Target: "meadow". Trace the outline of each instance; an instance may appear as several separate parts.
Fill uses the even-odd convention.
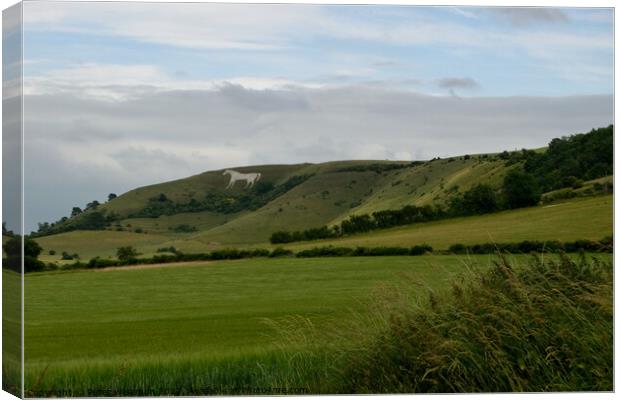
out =
[[[548,240],[567,241],[580,239],[599,240],[613,233],[613,195],[560,200],[551,204],[477,216],[464,217],[426,223],[421,223],[335,239],[293,243],[283,246],[295,251],[331,244],[341,246],[410,246],[425,243],[438,250],[445,250],[454,243],[473,244],[491,242],[514,242],[524,240]],[[43,247],[42,260],[48,262],[59,262],[61,252],[78,253],[84,262],[95,256],[114,258],[118,247],[130,245],[146,256],[155,255],[158,248],[171,246],[188,253],[196,253],[231,246],[225,243],[206,241],[202,233],[190,234],[164,233],[165,229],[146,233],[107,231],[77,231],[37,238],[37,242]],[[253,242],[238,247],[258,247],[271,248],[276,247],[267,242]],[[188,218],[184,215],[153,220],[165,220],[173,218]],[[55,250],[55,255],[49,255],[49,250]],[[261,229],[260,224],[252,229]],[[157,222],[149,221],[152,226]]]
[[[313,341],[288,341],[286,333],[290,334],[292,326],[304,338],[306,325],[319,330],[330,330],[344,321],[355,320],[366,313],[373,294],[391,292],[399,287],[415,288],[413,298],[427,299],[430,293],[441,297],[458,281],[474,271],[485,271],[491,267],[494,256],[450,256],[430,255],[418,257],[327,258],[317,259],[256,259],[149,268],[139,267],[107,270],[33,273],[27,275],[25,280],[26,390],[32,395],[64,395],[68,396],[113,395],[248,393],[262,389],[272,394],[282,389],[316,393],[338,391],[329,377],[333,374],[330,362],[322,356],[297,358],[291,355]],[[521,264],[532,256],[509,256],[512,263]],[[611,255],[596,255],[608,260]]]

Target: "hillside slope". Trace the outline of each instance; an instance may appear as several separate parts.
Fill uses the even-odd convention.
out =
[[[351,161],[316,164],[277,165],[231,168],[241,172],[261,172],[260,184],[273,186],[275,193],[288,180],[303,177],[303,181],[262,204],[257,200],[258,207],[241,209],[236,212],[208,211],[164,215],[154,218],[123,218],[113,229],[173,235],[178,225],[185,225],[197,231],[183,236],[210,245],[242,245],[265,242],[275,230],[292,230],[337,223],[351,215],[401,207],[411,204],[419,205],[444,203],[453,195],[483,181],[497,188],[508,169],[502,160],[458,157],[421,163],[374,161]],[[99,211],[116,213],[122,217],[133,217],[162,194],[172,202],[186,204],[192,201],[200,201],[209,193],[230,200],[231,205],[246,198],[261,199],[256,194],[256,189],[246,188],[242,182],[227,190],[228,179],[221,170],[208,172],[180,180],[135,189],[99,207]]]

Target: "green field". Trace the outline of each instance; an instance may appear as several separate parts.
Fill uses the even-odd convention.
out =
[[[600,196],[560,202],[549,205],[506,211],[478,216],[459,218],[376,231],[366,234],[352,236],[334,240],[305,242],[291,245],[290,248],[296,250],[329,244],[341,246],[408,246],[426,243],[437,249],[446,249],[454,243],[473,244],[491,242],[516,242],[526,240],[548,240],[567,241],[580,239],[598,240],[613,233],[613,196]]]
[[[552,204],[483,215],[416,224],[337,239],[295,243],[285,246],[294,250],[330,244],[346,246],[409,246],[426,243],[442,251],[455,243],[472,244],[491,242],[515,242],[525,240],[550,240],[567,241],[581,239],[598,240],[613,233],[613,195],[559,201]],[[202,232],[196,234],[140,233],[108,231],[76,231],[35,239],[43,247],[42,260],[59,262],[61,252],[78,253],[84,261],[96,256],[115,257],[117,247],[131,245],[146,256],[154,255],[159,247],[173,246],[185,252],[194,253],[230,246],[232,244],[208,241]],[[257,247],[274,248],[269,242],[249,242],[238,247]],[[56,250],[56,256],[48,255],[49,250]],[[174,218],[189,218],[187,213]],[[267,229],[260,224],[254,229]]]
[[[198,385],[279,384],[295,387],[303,384],[308,377],[286,375],[288,359],[282,358],[282,338],[269,321],[286,321],[293,316],[303,316],[319,327],[354,318],[355,313],[363,313],[372,291],[389,291],[390,285],[419,285],[416,293],[427,297],[429,289],[439,293],[449,289],[458,276],[466,276],[471,269],[484,269],[490,265],[493,256],[421,256],[417,257],[388,257],[297,259],[256,259],[149,268],[129,268],[114,270],[33,273],[26,276],[25,338],[26,342],[26,388],[32,391],[54,390],[56,394],[85,395],[85,388],[93,390],[115,388],[122,394],[141,387],[154,395],[160,390],[181,385],[190,391]],[[256,375],[257,365],[275,369],[270,374],[260,369],[261,378],[238,370],[248,368]],[[523,261],[525,256],[512,256]]]

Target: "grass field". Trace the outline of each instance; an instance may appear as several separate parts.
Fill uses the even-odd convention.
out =
[[[85,395],[97,390],[113,390],[117,394],[157,394],[173,387],[184,387],[186,395],[208,386],[224,392],[240,385],[253,385],[297,387],[309,381],[309,377],[295,375],[290,362],[316,362],[317,366],[303,369],[327,376],[329,372],[320,360],[291,360],[283,357],[280,347],[282,339],[269,321],[286,321],[293,316],[308,318],[315,326],[321,327],[350,318],[366,309],[365,302],[373,291],[389,291],[390,285],[419,285],[419,294],[427,296],[429,289],[441,293],[470,268],[486,269],[493,256],[421,256],[417,257],[387,257],[304,259],[257,259],[209,263],[163,268],[35,273],[26,275],[26,387],[32,392],[52,390],[56,395]],[[312,377],[312,382],[320,382],[322,377]],[[315,392],[321,388],[305,388]],[[519,261],[526,256],[514,256]]]
[[[446,249],[454,243],[472,244],[488,242],[514,242],[524,240],[550,240],[567,241],[581,239],[598,240],[613,233],[613,196],[603,196],[572,199],[548,205],[477,216],[445,220],[429,223],[418,224],[346,237],[341,239],[294,243],[285,247],[295,250],[330,244],[346,246],[409,246],[426,243],[437,249]],[[79,254],[83,261],[95,256],[114,257],[118,247],[132,245],[146,256],[154,255],[158,247],[174,246],[184,252],[193,253],[208,251],[213,249],[233,246],[229,242],[223,243],[209,240],[203,233],[191,234],[136,233],[109,231],[77,231],[35,239],[44,249],[41,260],[58,262],[62,251]],[[242,244],[241,246],[273,248],[272,244],[250,240],[249,244]],[[50,249],[56,250],[57,255],[51,256],[47,255]],[[252,229],[268,229],[259,224]],[[251,237],[251,232],[245,232],[244,237]],[[184,219],[189,214],[182,214]]]
[[[600,196],[555,203],[551,205],[534,207],[478,216],[459,218],[376,231],[366,234],[358,235],[332,240],[326,240],[298,243],[288,247],[295,250],[330,244],[340,246],[408,246],[426,243],[437,249],[446,249],[451,245],[456,243],[471,244],[491,242],[516,242],[524,240],[548,240],[567,241],[581,239],[598,240],[613,233],[613,196]]]

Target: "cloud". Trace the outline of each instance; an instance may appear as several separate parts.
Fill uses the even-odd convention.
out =
[[[569,21],[569,18],[567,14],[559,8],[547,7],[520,7],[516,8],[506,7],[495,7],[487,9],[489,12],[502,21],[507,21],[514,26],[524,26],[536,23],[565,23]]]
[[[457,78],[451,77],[453,78],[447,78],[439,79],[436,83],[438,87],[448,89],[475,89],[479,87],[479,83],[470,78]]]
[[[317,162],[346,159],[379,159],[422,158],[543,146],[552,138],[609,124],[613,121],[612,96],[455,98],[424,95],[391,87],[358,85],[316,88],[292,86],[260,91],[240,85],[225,85],[205,90],[174,89],[153,91],[146,94],[138,87],[123,87],[127,97],[113,101],[61,90],[38,94],[28,94],[25,98],[25,116],[26,180],[28,227],[33,228],[37,221],[55,219],[67,214],[71,207],[97,198],[101,200],[110,192],[121,193],[138,186],[185,177],[208,170],[254,164]]]
[[[62,3],[30,2],[24,5],[24,30],[37,31],[50,31],[122,36],[141,42],[162,44],[187,48],[206,49],[232,49],[256,51],[274,50],[286,47],[291,36],[282,35],[282,31],[294,32],[296,28],[305,26],[308,20],[314,20],[313,15],[318,8],[311,6],[294,6],[282,7],[278,5],[258,5],[214,3],[209,4],[173,3]]]

